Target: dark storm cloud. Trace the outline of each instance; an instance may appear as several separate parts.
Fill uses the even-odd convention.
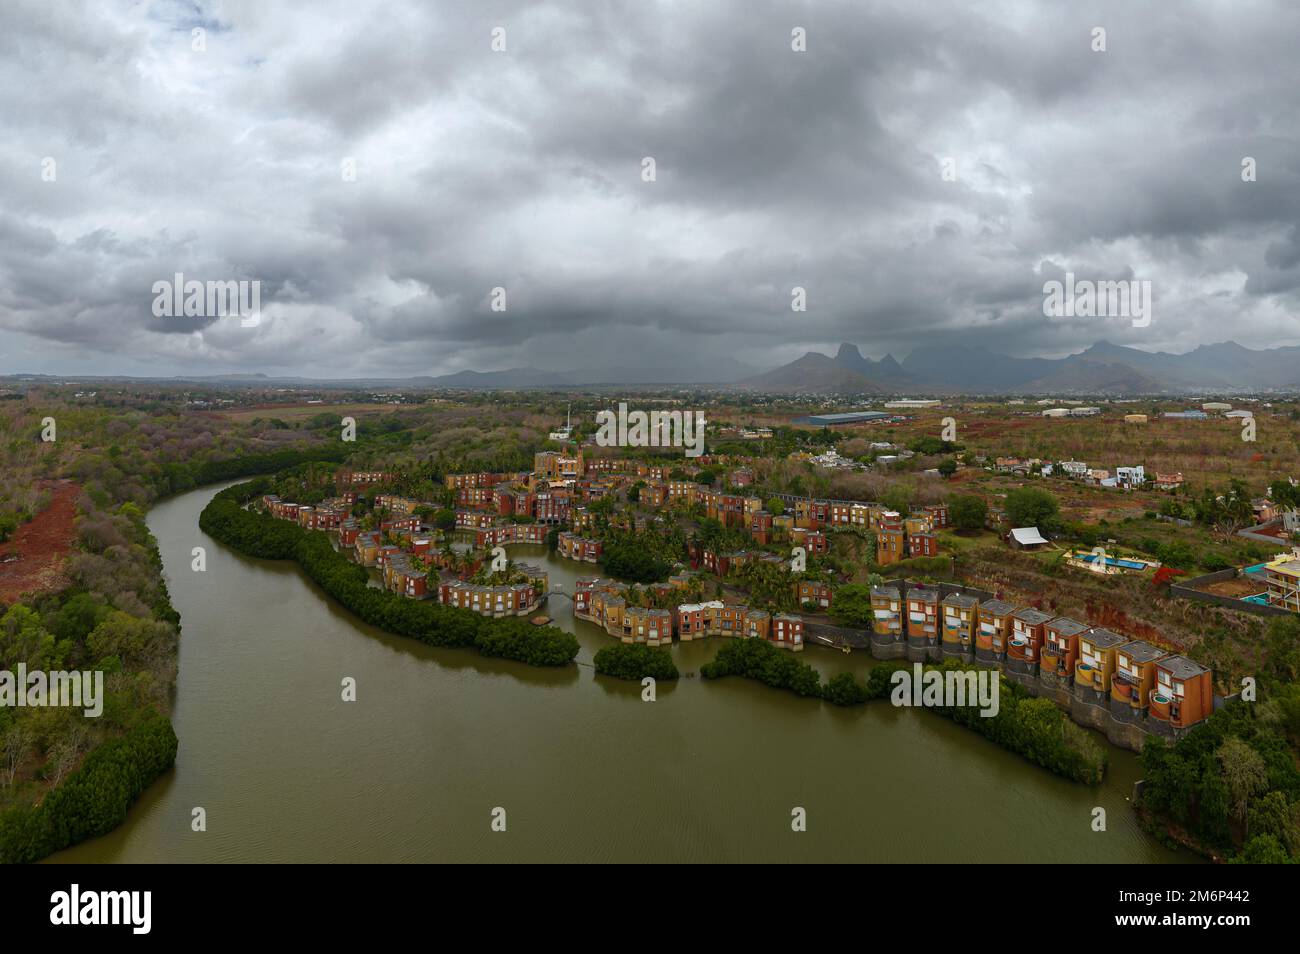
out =
[[[1103,337],[1142,348],[1182,350],[1230,336],[1254,346],[1299,342],[1300,70],[1292,49],[1300,15],[1290,4],[815,3],[534,3],[222,2],[50,5],[11,0],[0,9],[0,326],[8,343],[0,370],[417,374],[531,364],[557,369],[728,355],[764,367],[849,339],[874,356],[937,340],[976,342],[1015,353],[1068,353]],[[1044,319],[1042,282],[1070,270],[1082,277],[1151,279],[1156,299],[1152,325]],[[180,272],[196,280],[261,280],[262,321],[155,319],[150,287]],[[807,288],[809,311],[790,312],[793,286]],[[807,30],[807,53],[791,51],[792,28]],[[490,294],[505,287],[509,310],[492,311]],[[1106,52],[1091,50],[1093,27],[1106,28]],[[1241,181],[1245,156],[1257,162],[1257,182]],[[505,28],[506,52],[491,50],[493,28]],[[656,160],[656,181],[641,180],[645,156]],[[945,158],[955,161],[956,181],[941,176]]]

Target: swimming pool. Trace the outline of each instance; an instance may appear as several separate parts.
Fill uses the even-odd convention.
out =
[[[1106,566],[1114,566],[1129,569],[1144,569],[1149,565],[1144,562],[1137,561],[1120,558],[1113,558],[1108,556],[1105,560]],[[1092,563],[1097,560],[1097,555],[1092,553],[1086,553],[1076,552],[1075,557],[1085,562]]]

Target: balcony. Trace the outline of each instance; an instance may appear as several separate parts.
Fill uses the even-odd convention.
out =
[[[1178,705],[1171,697],[1160,690],[1151,692],[1149,699],[1149,717],[1164,722],[1171,721],[1172,709]]]

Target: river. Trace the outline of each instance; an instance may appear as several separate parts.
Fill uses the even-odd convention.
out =
[[[1127,801],[1140,769],[1137,756],[1111,746],[1108,780],[1094,788],[1064,781],[935,714],[877,703],[844,710],[736,678],[709,683],[698,677],[659,687],[657,702],[642,702],[639,686],[594,676],[590,658],[610,640],[596,626],[573,619],[569,600],[552,596],[548,612],[581,641],[578,665],[554,672],[481,657],[469,651],[431,648],[369,627],[333,603],[294,564],[245,558],[200,532],[199,511],[219,488],[208,487],[160,502],[148,515],[183,629],[174,723],[181,741],[175,769],[149,788],[116,831],[53,856],[53,862],[277,862],[564,861],[1176,862],[1196,859],[1163,848],[1140,829]],[[552,583],[571,584],[595,568],[550,557],[541,546],[515,546],[511,557],[547,565]],[[811,646],[802,656],[824,674],[868,668],[865,658]],[[712,639],[672,649],[682,673],[697,673],[720,643]],[[207,571],[191,571],[192,547],[206,547]],[[356,678],[356,702],[341,701],[341,680]],[[793,808],[806,810],[806,832],[791,831]],[[1106,832],[1092,831],[1093,808],[1106,809]],[[192,811],[204,808],[207,831],[192,831]],[[505,808],[506,831],[491,830],[495,808]]]

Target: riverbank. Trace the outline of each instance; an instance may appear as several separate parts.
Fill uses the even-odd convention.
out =
[[[577,639],[553,626],[538,626],[517,617],[495,618],[425,600],[419,601],[370,586],[367,571],[333,548],[324,532],[306,530],[292,523],[245,509],[244,504],[268,491],[265,482],[254,480],[220,490],[200,513],[199,526],[205,533],[245,554],[266,559],[292,559],[331,597],[364,621],[398,635],[407,636],[432,646],[471,648],[484,655],[500,657],[535,666],[567,666],[578,653]]]
[[[102,486],[85,494],[72,481],[63,481],[46,511],[28,526],[35,533],[13,540],[19,568],[32,564],[12,582],[8,596],[24,595],[6,618],[7,631],[50,632],[49,643],[29,642],[18,659],[66,663],[103,672],[108,690],[105,711],[91,723],[53,708],[37,718],[30,709],[0,709],[0,727],[8,768],[0,811],[0,863],[29,862],[109,831],[121,823],[136,799],[174,764],[179,741],[169,717],[177,665],[180,622],[164,581],[161,555],[141,509],[132,502],[112,501]],[[237,475],[271,472],[308,460],[341,460],[347,451],[331,445],[310,449],[292,449],[196,463],[170,463],[153,470],[148,481],[157,500],[199,483]],[[58,531],[41,536],[43,526],[53,519]]]
[[[574,618],[568,600],[553,599],[547,612],[580,642],[576,668],[544,669],[425,645],[369,626],[338,606],[294,563],[245,557],[196,530],[197,517],[215,491],[209,488],[170,498],[148,513],[164,559],[173,602],[185,621],[174,723],[182,741],[175,768],[143,794],[119,829],[50,858],[53,862],[593,862],[789,861],[1166,863],[1198,859],[1168,850],[1140,829],[1126,799],[1141,771],[1131,754],[1114,748],[1104,783],[1086,787],[1057,778],[947,720],[886,705],[839,709],[734,679],[706,685],[696,677],[659,684],[656,702],[643,702],[640,684],[596,676],[589,664],[612,641],[598,628]],[[539,563],[566,589],[590,567],[553,560],[541,545],[510,546],[511,558]],[[800,657],[828,680],[841,672],[865,675],[868,660],[812,647]],[[710,640],[673,648],[684,677],[699,672],[724,643]],[[357,680],[357,703],[342,702],[338,684],[345,675]],[[790,809],[808,808],[808,831],[790,832]],[[1111,823],[1104,834],[1090,828],[1092,808],[1105,807]],[[507,808],[508,832],[490,832],[490,811]],[[195,545],[208,549],[207,572],[190,570]],[[193,807],[207,809],[208,831],[190,830]]]

